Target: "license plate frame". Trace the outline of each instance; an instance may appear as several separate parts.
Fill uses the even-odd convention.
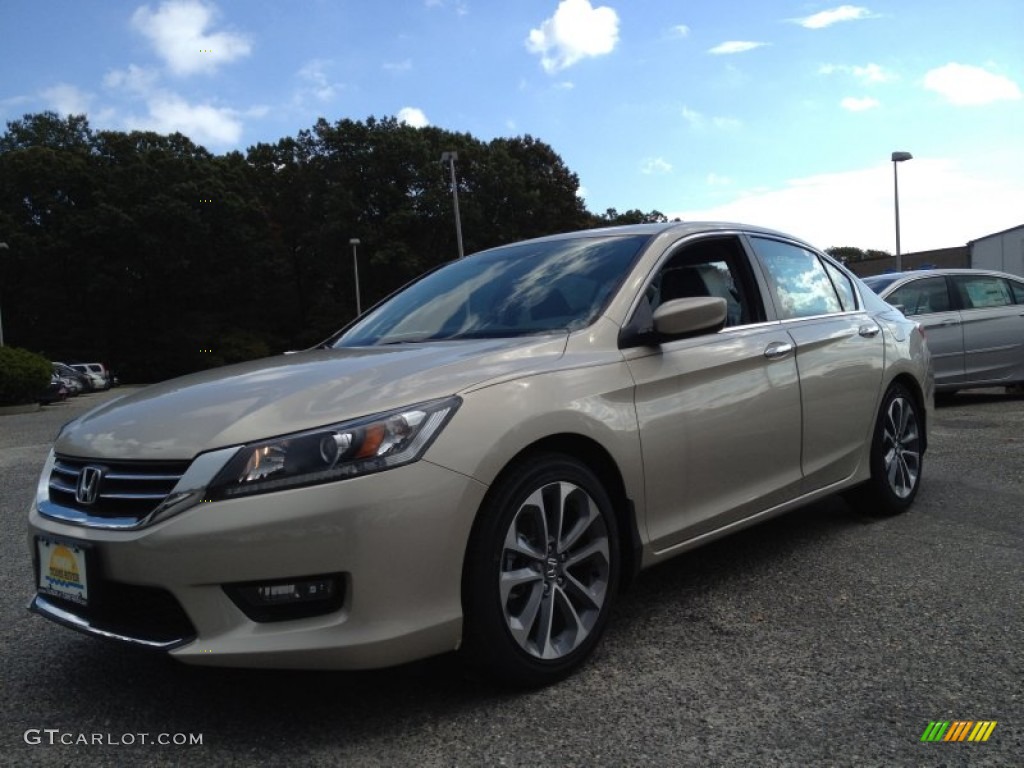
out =
[[[38,535],[34,538],[38,565],[37,570],[36,587],[39,594],[72,603],[85,609],[96,602],[94,579],[98,573],[95,550],[90,544],[65,538]]]

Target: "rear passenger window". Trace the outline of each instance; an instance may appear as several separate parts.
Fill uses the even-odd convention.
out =
[[[832,264],[826,260],[822,260],[826,270],[836,290],[843,310],[847,311],[857,310],[855,294],[852,283],[849,278]]]
[[[1008,284],[1003,278],[981,275],[958,275],[953,278],[960,298],[962,307],[966,309],[980,309],[1007,306],[1014,303]]]
[[[843,310],[837,292],[817,255],[810,251],[792,244],[763,238],[753,237],[751,241],[756,252],[767,271],[769,283],[780,319],[787,319],[837,313]]]
[[[948,292],[946,279],[942,277],[932,277],[912,281],[893,291],[886,299],[887,303],[903,307],[904,313],[908,316],[948,311],[952,309]]]
[[[1014,299],[1015,304],[1024,304],[1024,283],[1014,280],[1010,280],[1009,282]]]

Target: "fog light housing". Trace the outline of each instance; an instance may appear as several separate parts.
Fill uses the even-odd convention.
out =
[[[336,573],[256,582],[237,583],[223,585],[224,591],[239,609],[250,619],[257,622],[277,622],[319,616],[340,610],[344,602],[346,580],[345,574]]]

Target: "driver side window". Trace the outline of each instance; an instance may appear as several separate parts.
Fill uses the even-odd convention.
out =
[[[745,253],[736,237],[721,237],[701,240],[684,246],[665,263],[648,287],[646,295],[652,312],[667,301],[692,297],[717,297],[725,300],[727,307],[726,327],[763,321],[764,315],[752,277],[748,267]]]

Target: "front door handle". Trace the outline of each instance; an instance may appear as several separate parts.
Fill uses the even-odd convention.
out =
[[[864,324],[859,327],[858,333],[861,337],[872,338],[879,334],[880,329],[879,326]]]
[[[764,355],[767,359],[772,360],[782,359],[790,354],[794,348],[793,344],[785,342],[773,342],[764,350]]]

